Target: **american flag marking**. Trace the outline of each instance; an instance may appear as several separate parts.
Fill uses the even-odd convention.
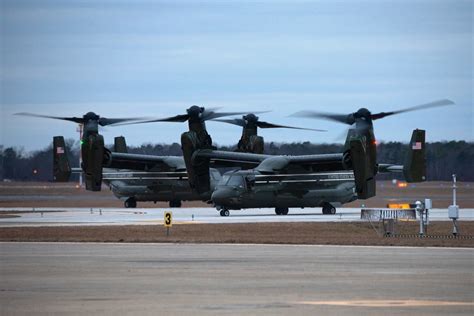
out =
[[[415,150],[421,150],[422,148],[422,143],[420,142],[416,142],[412,144],[412,149]]]
[[[64,148],[62,147],[57,147],[57,151],[56,149],[57,154],[64,154]]]

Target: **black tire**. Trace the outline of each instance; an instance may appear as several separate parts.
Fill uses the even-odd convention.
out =
[[[177,208],[181,207],[182,204],[180,200],[173,200],[169,201],[169,204],[170,208]]]
[[[137,204],[136,199],[132,197],[131,197],[126,200],[125,200],[124,204],[125,208],[136,208]]]
[[[221,210],[220,212],[220,216],[226,217],[230,215],[230,214],[229,210]]]
[[[322,213],[325,215],[332,215],[336,214],[336,208],[334,206],[327,202],[325,202],[322,207]]]
[[[275,210],[276,215],[287,215],[289,210],[288,208],[282,207],[276,207]]]

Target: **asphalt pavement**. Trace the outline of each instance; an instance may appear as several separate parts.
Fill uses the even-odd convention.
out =
[[[336,246],[192,244],[115,244],[73,243],[0,243],[0,261],[1,267],[0,298],[1,314],[81,314],[228,315],[238,314],[269,315],[473,315],[474,301],[473,261],[474,253],[473,249]]]

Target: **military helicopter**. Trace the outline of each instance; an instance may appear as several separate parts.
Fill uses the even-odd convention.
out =
[[[334,154],[295,156],[277,156],[247,153],[216,151],[212,145],[212,140],[207,131],[204,123],[207,118],[211,117],[204,108],[194,107],[187,110],[186,116],[180,115],[168,118],[145,121],[145,123],[164,121],[171,122],[189,122],[189,130],[181,135],[181,141],[186,169],[191,188],[196,191],[204,198],[211,197],[217,208],[221,210],[221,215],[225,216],[229,215],[227,201],[243,200],[244,196],[235,196],[236,186],[226,192],[233,191],[231,195],[225,195],[222,190],[222,186],[233,186],[232,182],[223,184],[224,178],[217,189],[211,185],[209,178],[209,167],[236,167],[252,169],[248,171],[242,170],[237,172],[253,172],[256,177],[260,176],[273,177],[281,177],[288,175],[300,177],[313,177],[313,179],[286,178],[299,187],[306,187],[307,180],[331,183],[335,179],[340,185],[330,188],[349,192],[342,196],[329,194],[319,202],[325,213],[333,213],[335,209],[333,204],[344,203],[353,199],[367,199],[375,195],[375,176],[378,171],[398,172],[404,171],[407,181],[424,181],[424,161],[423,150],[410,154],[411,158],[405,166],[398,166],[387,164],[377,165],[375,141],[372,121],[387,116],[399,113],[437,106],[453,104],[451,100],[441,100],[397,111],[372,114],[366,109],[361,109],[353,114],[345,115],[348,123],[352,122],[355,126],[349,130],[343,152]],[[278,195],[284,199],[286,195],[304,197],[301,190],[286,186],[273,190],[271,194]],[[266,199],[262,197],[265,207],[275,207],[276,213],[285,214],[287,206],[279,199]],[[417,147],[423,148],[424,140],[424,131],[416,131],[413,136],[413,141],[423,144]],[[261,201],[254,205],[240,205],[245,208],[258,206],[263,207]],[[258,187],[254,185],[249,194],[256,194]],[[297,207],[301,200],[290,205]],[[316,188],[320,193],[324,193],[321,188]]]
[[[335,154],[296,156],[282,156],[216,151],[212,145],[212,140],[205,128],[205,120],[213,116],[213,111],[206,112],[204,108],[194,106],[187,110],[187,114],[168,118],[144,121],[143,123],[158,122],[182,122],[189,121],[189,131],[181,134],[181,141],[188,178],[191,188],[197,192],[203,199],[211,195],[215,189],[210,184],[209,173],[210,165],[217,166],[252,167],[263,175],[302,174],[328,172],[336,172],[344,170],[353,172],[355,189],[358,199],[366,199],[375,195],[375,181],[374,177],[378,169],[375,159],[375,151],[372,121],[372,114],[367,110],[361,110],[351,115],[355,124],[355,128],[349,130],[344,152]],[[161,157],[142,155],[124,156],[125,154],[114,154],[104,157],[103,161],[95,160],[98,169],[107,166],[113,165],[118,168],[123,165],[139,170],[147,169],[148,163],[160,164],[164,161]],[[394,114],[434,106],[452,104],[450,100],[442,100],[433,103],[403,110],[375,115],[375,119]],[[385,165],[385,170],[392,171],[401,170],[400,166]],[[423,181],[423,175],[419,178],[412,174],[407,175],[413,181]],[[275,194],[285,193],[294,194],[290,191],[284,192],[276,191]],[[229,215],[224,208],[220,215]]]

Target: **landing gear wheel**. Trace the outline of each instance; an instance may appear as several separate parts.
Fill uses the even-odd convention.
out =
[[[229,210],[221,210],[220,213],[221,216],[226,217],[230,215],[230,214]]]
[[[326,203],[323,204],[322,209],[322,213],[325,215],[332,215],[336,214],[336,208],[332,205],[331,204],[326,202]]]
[[[181,207],[182,204],[180,200],[173,200],[169,201],[169,206],[172,208],[177,208]]]
[[[275,208],[275,211],[276,215],[287,215],[289,210],[290,209],[282,207],[279,207]]]
[[[136,199],[132,197],[131,197],[126,200],[125,200],[124,204],[125,208],[135,208],[137,205]]]

